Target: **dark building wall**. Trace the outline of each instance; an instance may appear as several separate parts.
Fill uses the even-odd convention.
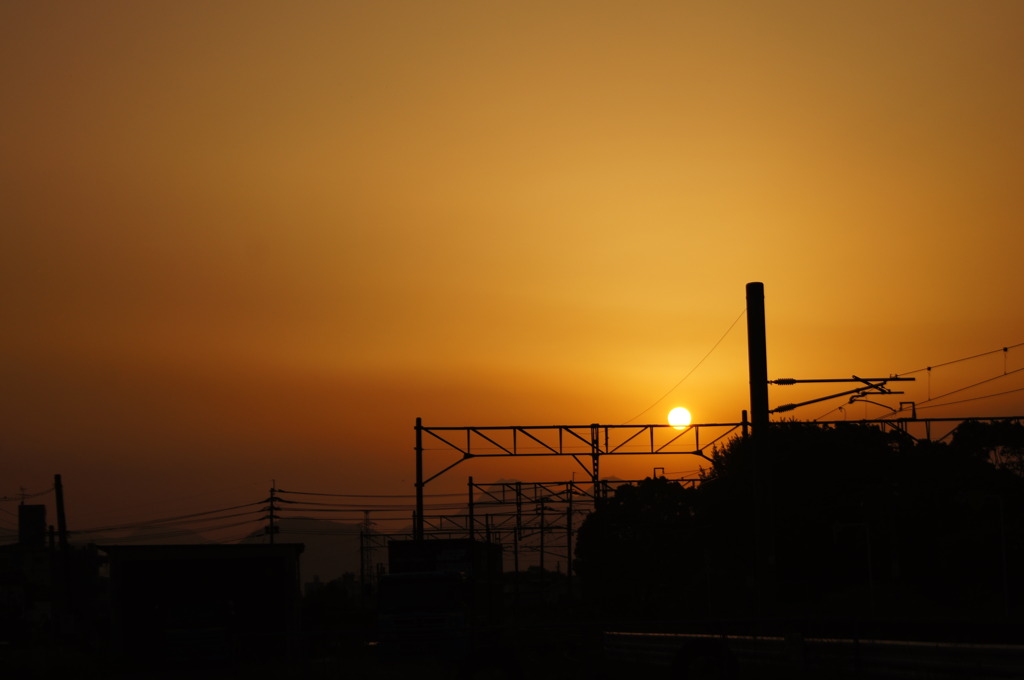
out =
[[[46,505],[27,505],[21,504],[19,508],[18,518],[19,522],[19,544],[24,546],[39,547],[44,547],[46,539]]]
[[[14,544],[0,547],[0,640],[7,642],[23,642],[40,640],[49,632],[53,601],[53,561],[51,552],[45,549]]]
[[[143,658],[226,657],[256,653],[266,656],[286,656],[294,653],[298,645],[300,596],[299,557],[303,546],[295,544],[270,545],[110,546],[100,548],[109,556],[110,593],[115,645],[123,654]]]
[[[467,539],[438,539],[421,541],[390,541],[388,546],[389,572],[393,574],[416,572],[455,572],[479,578],[491,578],[500,576],[502,568],[502,549],[499,544]]]

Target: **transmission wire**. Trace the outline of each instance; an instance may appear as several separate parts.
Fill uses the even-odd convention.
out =
[[[929,404],[937,400],[1019,372],[1024,371],[1024,367],[1007,371],[1004,363],[1003,373],[934,397],[930,396],[926,399],[915,404],[915,408],[924,409],[956,404],[996,397],[1024,390],[1024,388],[1017,389],[939,404]],[[894,377],[902,377],[927,370],[930,379],[932,369],[951,365],[1002,352],[1004,356],[1009,350],[1024,346],[1024,342],[1011,345],[985,352],[898,374]],[[832,409],[814,418],[816,422],[837,411],[845,410],[846,403]],[[891,414],[885,414],[883,418],[890,417],[906,410],[906,408],[902,408]]]
[[[924,371],[929,371],[932,369],[946,366],[986,356],[1000,352],[1008,352],[1009,350],[1024,346],[1024,342],[981,353],[975,355],[953,360],[938,364],[898,374],[895,377],[901,377]]]
[[[623,423],[624,424],[630,423],[649,411],[662,401],[690,377],[717,348],[734,327],[745,314],[747,309],[744,309],[707,353],[678,382],[664,394],[649,406],[642,411]]]
[[[164,518],[148,520],[144,520],[137,522],[117,525],[113,525],[77,530],[74,533],[92,533],[121,530],[151,526],[161,524],[165,524],[207,516],[239,509],[261,505],[263,501],[259,501],[251,503],[222,508],[215,510],[193,513]]]
[[[969,398],[948,402],[919,407],[923,409],[952,405],[996,397],[1017,392],[1024,391],[1024,387],[977,397]]]
[[[408,494],[402,495],[386,495],[354,494],[322,493],[293,491],[280,489],[274,489],[278,493],[284,493],[298,495],[320,496],[331,497],[356,498],[417,498],[417,496]],[[445,494],[424,494],[424,497],[451,497],[464,496],[464,493],[449,493]]]

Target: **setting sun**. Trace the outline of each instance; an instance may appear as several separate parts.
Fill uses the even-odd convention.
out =
[[[685,407],[676,407],[671,410],[668,415],[668,420],[669,424],[676,428],[681,430],[690,425],[691,421],[691,414]]]

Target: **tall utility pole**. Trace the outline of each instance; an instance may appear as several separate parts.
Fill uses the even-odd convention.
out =
[[[276,514],[277,509],[276,502],[276,480],[274,480],[269,491],[268,520],[268,526],[264,529],[269,536],[269,544],[275,544],[275,536],[278,530]]]
[[[60,549],[62,554],[66,555],[68,551],[68,533],[66,519],[62,478],[60,474],[54,474],[54,485],[55,501],[58,525],[58,537]]]
[[[772,540],[767,530],[771,523],[765,519],[771,508],[765,493],[771,484],[766,478],[770,473],[770,467],[762,464],[760,460],[764,453],[765,437],[769,422],[766,337],[763,282],[751,282],[746,285],[750,402],[753,455],[753,492],[749,500],[749,508],[753,522],[753,559],[751,563],[754,592],[753,608],[758,618],[762,612],[766,595],[766,583],[770,578],[770,557]]]
[[[424,538],[424,499],[423,460],[423,439],[422,434],[423,430],[421,417],[417,417],[415,427],[416,479],[416,506],[413,527],[413,536],[415,541],[422,541]]]
[[[58,527],[59,554],[60,574],[56,602],[57,608],[56,615],[56,630],[63,640],[73,631],[73,622],[71,618],[74,607],[73,599],[75,594],[72,588],[71,558],[65,510],[64,493],[61,474],[54,474],[54,488]]]
[[[764,283],[752,282],[746,285],[746,299],[748,338],[750,402],[752,432],[756,436],[767,428],[769,419],[767,365],[764,294]]]

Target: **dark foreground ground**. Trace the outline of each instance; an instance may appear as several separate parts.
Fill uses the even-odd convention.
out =
[[[497,647],[468,657],[430,650],[387,653],[364,641],[340,638],[331,648],[301,654],[293,658],[260,658],[258,652],[246,658],[224,658],[184,660],[180,658],[110,658],[52,647],[0,648],[0,679],[108,678],[115,680],[231,680],[363,680],[448,680],[519,680],[562,680],[610,678],[608,662],[603,656],[599,636],[559,631],[534,631],[512,636]],[[647,677],[633,672],[631,678]]]
[[[189,659],[174,653],[158,658],[105,657],[52,646],[17,647],[0,644],[0,679],[101,678],[115,680],[265,680],[613,680],[706,679],[739,680],[856,680],[893,678],[927,680],[1024,678],[1024,640],[930,642],[812,637],[793,635],[719,635],[678,633],[602,633],[602,627],[574,626],[533,627],[505,634],[500,642],[472,655],[454,654],[436,648],[388,651],[356,635],[331,634],[289,658],[272,657],[269,647],[227,657]],[[1015,628],[1008,637],[1017,638],[1020,632]]]

